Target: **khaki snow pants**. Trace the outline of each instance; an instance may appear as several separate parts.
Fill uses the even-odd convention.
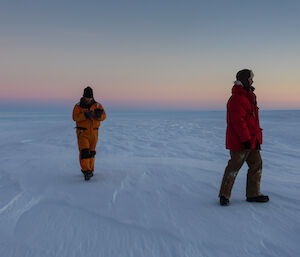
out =
[[[228,162],[228,164],[225,170],[220,190],[219,197],[223,196],[229,199],[231,195],[232,188],[236,177],[239,172],[245,161],[249,167],[247,176],[246,197],[254,197],[260,195],[260,185],[262,170],[262,161],[260,153],[260,150],[243,150],[241,151],[230,151],[231,158]]]

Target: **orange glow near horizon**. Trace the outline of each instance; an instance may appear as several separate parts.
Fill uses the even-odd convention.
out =
[[[225,109],[227,101],[231,94],[231,87],[226,88],[223,86],[220,88],[213,85],[207,86],[186,86],[174,85],[170,86],[152,85],[149,83],[146,87],[137,86],[128,86],[122,85],[105,87],[93,86],[95,99],[112,106],[125,107],[141,108],[141,107],[157,109],[161,108],[166,109]],[[22,87],[12,85],[4,87],[0,86],[2,89],[0,100],[8,102],[12,101],[31,102],[41,102],[68,103],[77,102],[82,95],[83,88],[78,82],[77,86],[65,85],[66,86],[57,85],[27,86],[23,85]],[[300,109],[300,89],[294,90],[293,86],[285,86],[283,91],[281,87],[274,85],[271,87],[257,86],[256,94],[257,94],[259,106],[263,109]],[[93,85],[90,83],[84,83],[87,85]]]

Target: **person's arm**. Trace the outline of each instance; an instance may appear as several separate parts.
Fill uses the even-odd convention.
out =
[[[85,112],[81,112],[79,106],[76,104],[73,110],[73,119],[76,123],[77,122],[83,121],[87,119],[84,113]]]
[[[106,118],[106,113],[104,109],[101,104],[97,104],[99,105],[97,109],[96,108],[94,112],[95,112],[96,119],[99,121],[104,121]]]
[[[103,111],[103,113],[101,117],[100,121],[104,121],[106,118],[106,113],[103,107],[101,106],[103,105],[100,105]]]
[[[238,136],[241,142],[245,142],[250,141],[251,138],[249,130],[247,126],[246,117],[247,114],[245,109],[240,99],[235,98],[231,100],[228,104],[228,108],[230,123],[234,130]]]

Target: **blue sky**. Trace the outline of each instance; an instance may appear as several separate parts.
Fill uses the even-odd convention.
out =
[[[93,85],[96,94],[108,105],[115,106],[174,108],[209,109],[221,109],[228,99],[235,74],[239,69],[252,68],[255,74],[255,84],[261,105],[265,108],[300,108],[300,79],[296,76],[300,61],[300,37],[298,32],[300,25],[300,1],[272,1],[268,0],[254,1],[119,1],[41,1],[1,1],[0,18],[0,88],[3,93],[1,98],[7,101],[13,98],[26,101],[74,102],[81,94],[84,86]]]

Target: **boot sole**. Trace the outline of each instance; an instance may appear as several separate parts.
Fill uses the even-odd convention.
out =
[[[265,203],[269,201],[269,199],[265,199],[264,201],[264,199],[260,200],[254,199],[246,199],[247,202],[252,202]]]

